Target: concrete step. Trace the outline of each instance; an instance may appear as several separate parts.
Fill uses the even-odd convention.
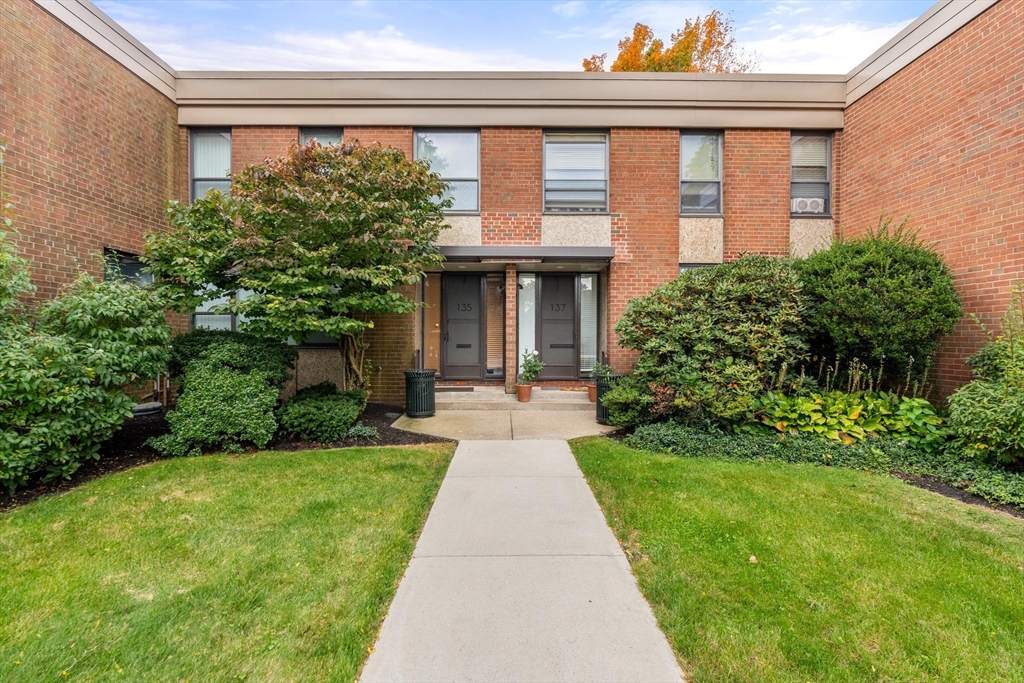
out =
[[[529,403],[519,403],[515,394],[506,394],[502,391],[488,388],[480,391],[464,392],[435,392],[435,410],[487,410],[520,411],[524,410],[535,411],[596,411],[596,405],[591,403],[586,392],[534,389]]]

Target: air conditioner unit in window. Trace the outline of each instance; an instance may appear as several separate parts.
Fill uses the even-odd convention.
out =
[[[825,200],[822,198],[795,198],[791,200],[791,213],[824,213],[825,209]]]

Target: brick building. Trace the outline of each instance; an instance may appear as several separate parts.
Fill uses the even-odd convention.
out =
[[[616,345],[614,326],[629,300],[674,277],[680,269],[731,260],[743,253],[802,255],[829,243],[836,233],[856,234],[877,224],[880,213],[909,218],[951,263],[968,310],[992,324],[1005,307],[1010,287],[1024,271],[1024,2],[942,0],[848,75],[493,73],[176,72],[85,0],[0,0],[0,135],[9,142],[7,188],[14,203],[21,251],[31,259],[40,295],[49,296],[80,267],[98,271],[104,249],[129,261],[142,250],[142,234],[163,228],[163,201],[172,198],[187,201],[213,187],[230,188],[230,174],[311,137],[326,142],[343,139],[394,146],[410,157],[427,159],[450,183],[456,202],[440,242],[446,265],[407,292],[425,304],[417,313],[378,320],[370,335],[375,400],[401,402],[403,367],[436,367],[443,382],[512,384],[522,351],[537,349],[546,365],[543,381],[568,384],[584,381],[596,361],[626,370],[632,357]],[[961,362],[982,340],[965,322],[940,351],[941,388],[947,391],[968,377]],[[294,387],[331,378],[339,358],[327,339],[303,347]],[[200,309],[191,324],[230,328],[236,321]]]

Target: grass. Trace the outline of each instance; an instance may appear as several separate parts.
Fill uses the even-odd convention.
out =
[[[399,448],[363,448],[310,452],[266,452],[245,456],[211,456],[163,461],[92,481],[65,494],[48,497],[0,516],[0,681],[82,680],[97,681],[354,681],[373,642],[454,450],[449,444]]]
[[[774,463],[752,464],[638,452],[604,438],[573,441],[577,461],[631,560],[641,588],[683,664],[688,681],[1024,681],[1024,522],[921,491],[890,477],[843,469]]]

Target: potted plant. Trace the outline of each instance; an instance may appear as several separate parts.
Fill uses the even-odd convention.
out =
[[[544,370],[544,365],[539,359],[539,353],[527,351],[524,352],[516,386],[517,396],[519,402],[529,402],[532,391],[532,381]]]
[[[612,373],[611,367],[605,364],[599,363],[591,369],[591,375],[592,383],[588,385],[588,392],[590,403],[596,403],[597,399],[597,383],[602,379],[608,380]]]

